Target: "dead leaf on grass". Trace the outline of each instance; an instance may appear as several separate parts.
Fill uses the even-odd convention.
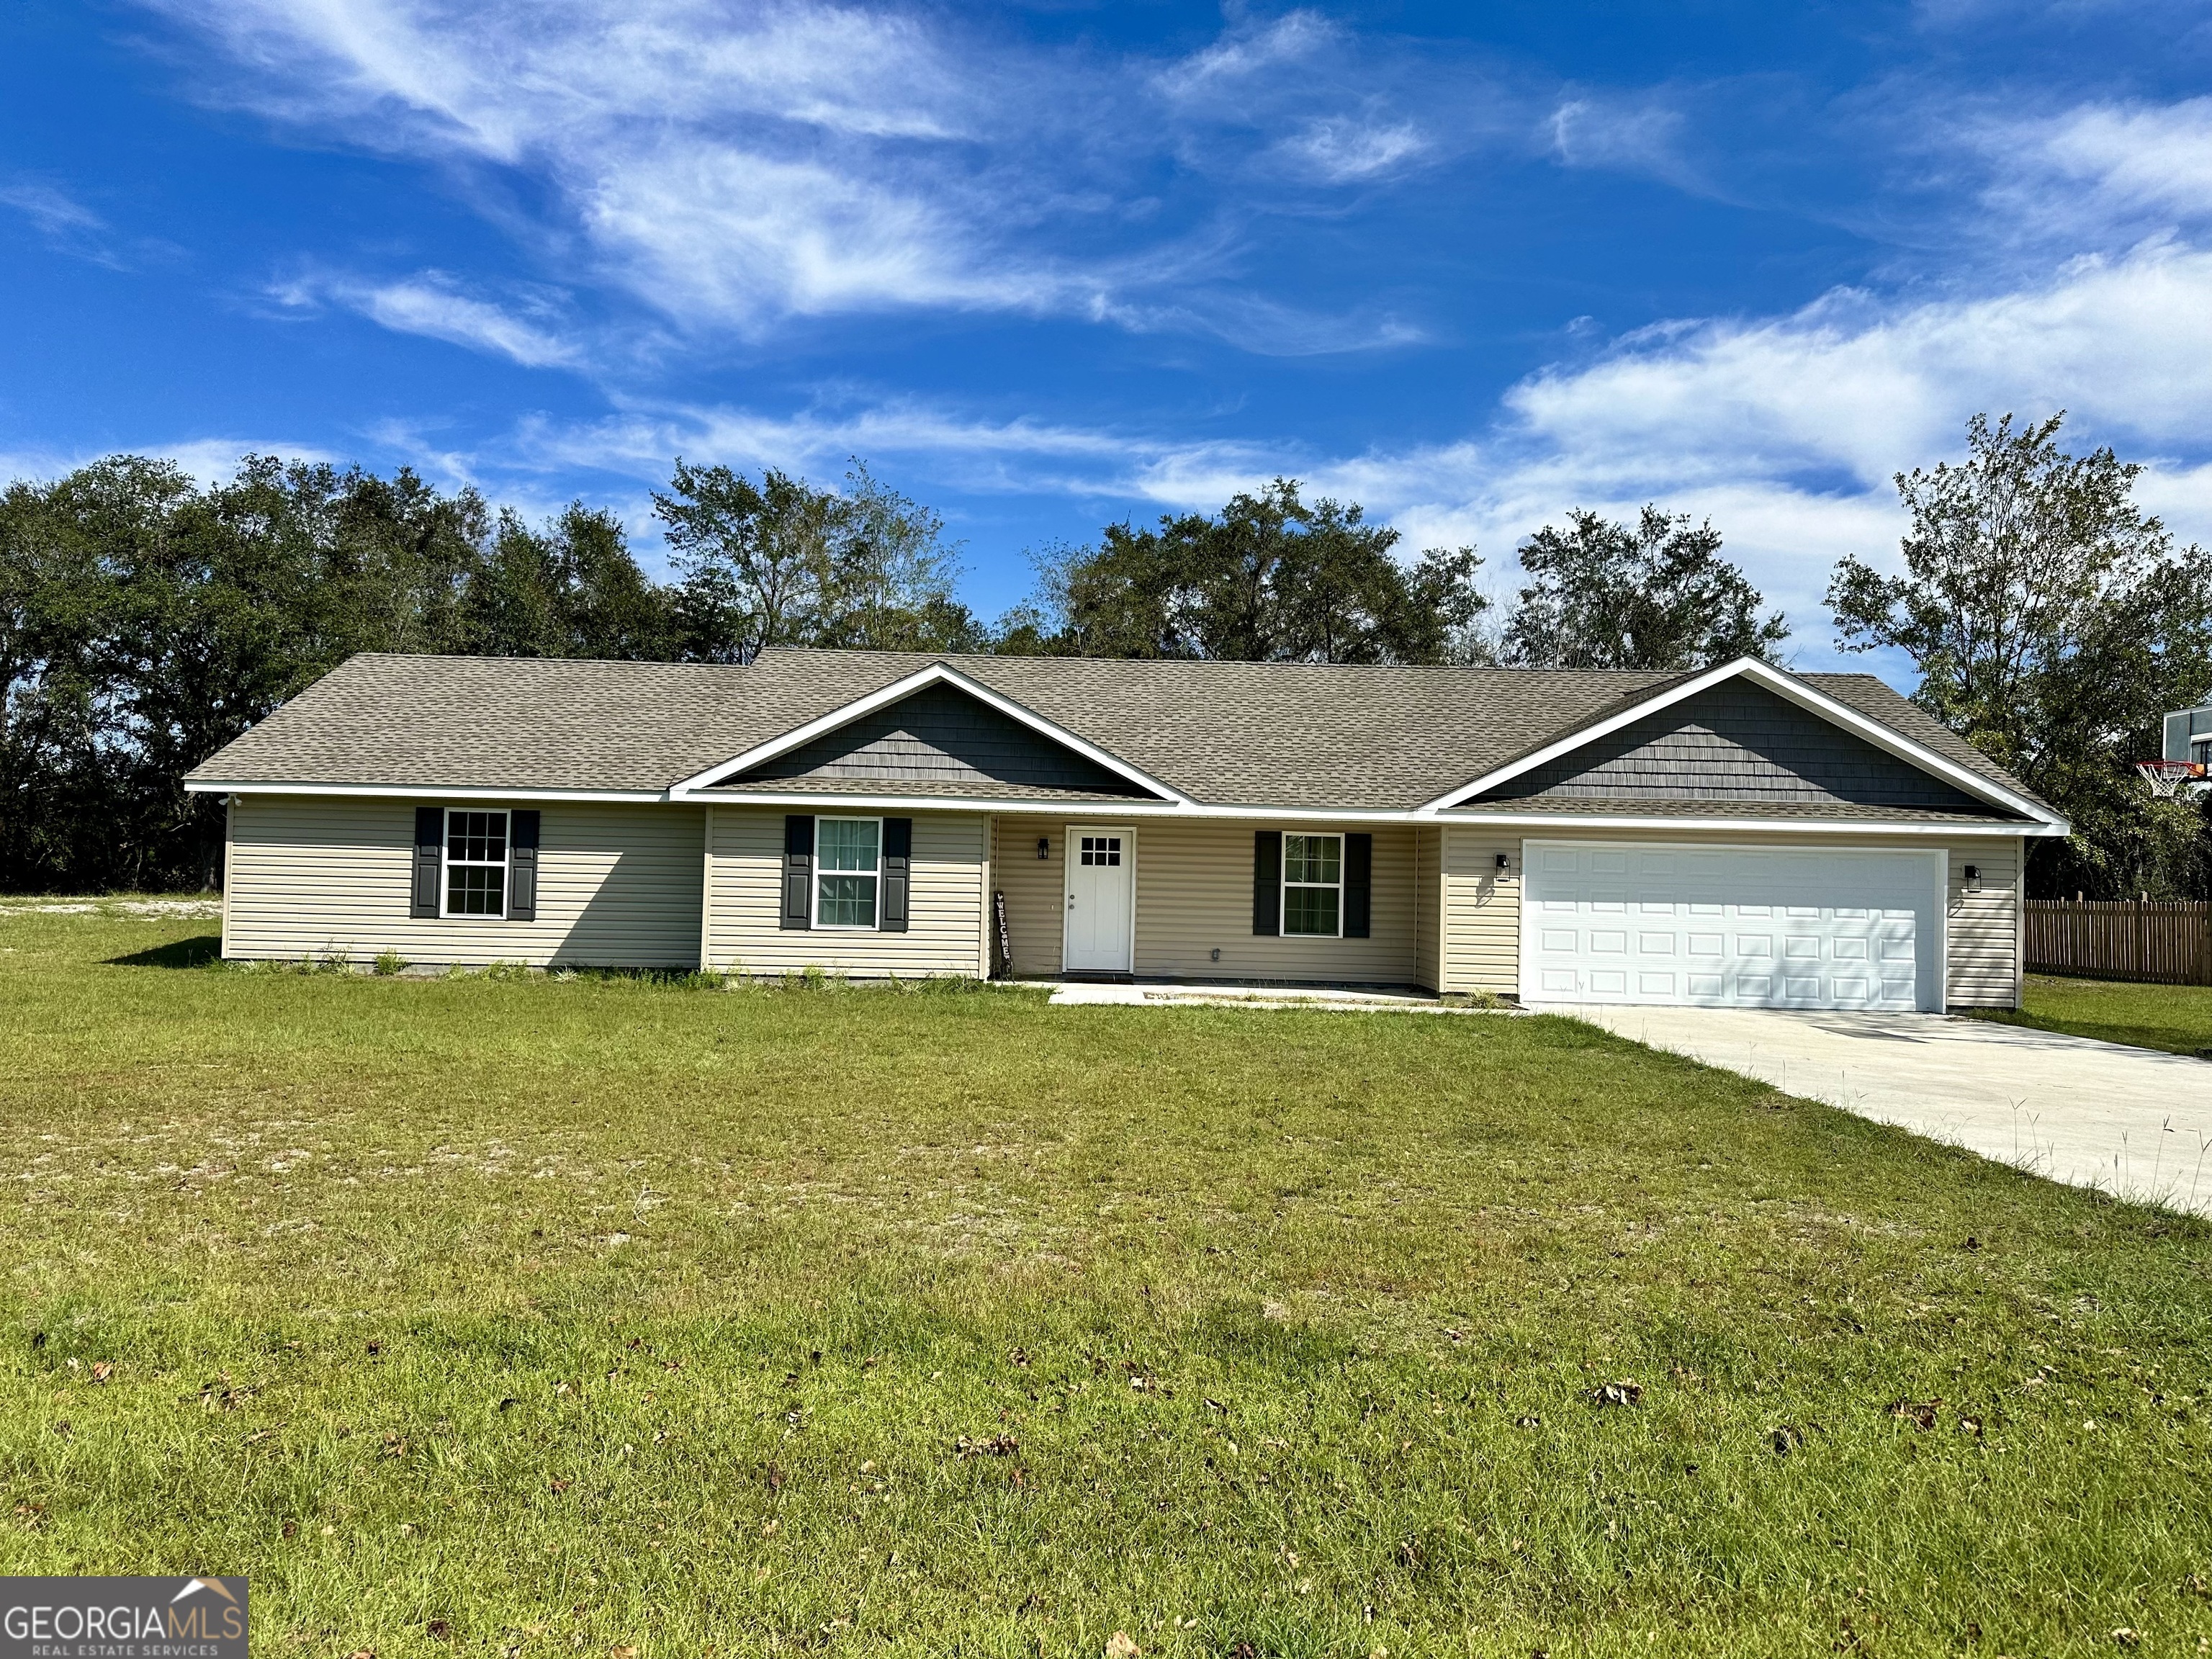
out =
[[[91,1381],[96,1384],[106,1382],[112,1374],[114,1367],[112,1361],[101,1360],[94,1362],[91,1367]]]
[[[954,1445],[956,1455],[963,1459],[977,1455],[1002,1456],[1014,1455],[1019,1449],[1018,1441],[1013,1437],[1000,1432],[980,1441],[965,1435],[959,1436]]]
[[[1896,1419],[1912,1423],[1916,1428],[1923,1431],[1930,1430],[1935,1426],[1942,1401],[1936,1399],[1925,1401],[1896,1401],[1888,1407],[1888,1414]]]
[[[1140,1651],[1137,1644],[1126,1632],[1116,1630],[1108,1639],[1104,1646],[1105,1659],[1136,1659]]]
[[[1644,1392],[1642,1386],[1633,1379],[1623,1379],[1605,1384],[1592,1391],[1589,1398],[1600,1408],[1632,1407],[1639,1404]]]

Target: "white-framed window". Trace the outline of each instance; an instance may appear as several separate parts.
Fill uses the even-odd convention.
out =
[[[509,827],[507,811],[449,809],[447,813],[442,886],[444,915],[501,917],[505,915],[508,872]]]
[[[1079,862],[1085,866],[1118,867],[1121,863],[1121,836],[1086,835],[1079,837]]]
[[[1283,837],[1281,932],[1285,936],[1341,937],[1343,836],[1285,833]]]
[[[875,929],[878,925],[881,878],[882,818],[817,817],[815,820],[816,847],[813,926],[818,928]]]

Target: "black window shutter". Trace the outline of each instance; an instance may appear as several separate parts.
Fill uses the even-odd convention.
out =
[[[436,918],[441,913],[440,892],[444,836],[444,809],[434,805],[416,808],[410,915],[419,918]]]
[[[884,932],[905,932],[908,926],[912,830],[913,820],[908,817],[889,817],[883,820],[883,860],[878,927]]]
[[[1279,831],[1255,831],[1253,896],[1253,932],[1255,936],[1278,936],[1280,931],[1280,891],[1282,834]]]
[[[781,927],[787,930],[807,930],[811,925],[811,892],[814,850],[814,817],[811,815],[787,815]]]
[[[541,813],[537,810],[514,810],[509,813],[507,919],[530,922],[535,920],[538,881],[538,863]]]
[[[1372,834],[1359,833],[1345,836],[1343,872],[1343,935],[1347,938],[1368,938],[1370,933],[1370,896],[1372,855]]]

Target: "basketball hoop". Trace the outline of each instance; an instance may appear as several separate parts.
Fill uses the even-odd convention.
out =
[[[2202,787],[2206,773],[2205,765],[2195,763],[2160,760],[2136,763],[2136,768],[2154,799],[2170,799],[2178,798],[2193,784]]]

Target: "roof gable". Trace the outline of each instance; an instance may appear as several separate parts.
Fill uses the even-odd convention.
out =
[[[1690,675],[1626,700],[1623,706],[1604,718],[1572,728],[1428,803],[1425,811],[1489,806],[1509,781],[1546,768],[1717,687],[1730,684],[1765,690],[1873,747],[1954,787],[1984,815],[2033,823],[2032,833],[2066,833],[2064,819],[1983,757],[1887,688],[1880,688],[1903,719],[1870,713],[1863,704],[1872,682],[1861,676],[1822,677],[1857,693],[1847,698],[1763,660],[1747,657]],[[1677,793],[1675,800],[1698,799]]]
[[[1002,725],[984,726],[972,711],[955,716],[955,705],[933,701],[921,708],[921,720],[933,734],[927,739],[899,729],[864,727],[859,738],[831,743],[806,758],[808,785],[841,787],[824,767],[848,768],[842,790],[853,791],[851,778],[872,767],[936,767],[946,775],[916,780],[923,793],[965,793],[988,798],[1018,797],[1042,787],[1049,794],[1068,793],[1066,785],[1000,784],[989,775],[994,767],[1029,768],[1088,782],[1103,774],[1127,787],[1112,789],[1112,794],[1188,805],[1188,798],[1066,726],[1059,725],[940,659],[855,698],[670,787],[670,799],[711,799],[710,791],[744,793],[737,781],[907,702],[931,688],[944,687],[981,709],[1040,737],[1070,758],[1053,763],[1032,745],[1016,757]],[[763,787],[794,793],[805,787],[797,780],[769,778]],[[778,667],[810,653],[785,651],[775,659]],[[1089,762],[1087,771],[1070,773],[1070,763]]]
[[[772,757],[719,780],[712,789],[744,790],[780,785],[900,793],[916,787],[979,794],[1159,799],[1152,793],[1039,728],[1018,720],[958,685],[938,680]]]
[[[1953,813],[1986,814],[1987,806],[1948,781],[1766,688],[1739,678],[1725,680],[1615,728],[1482,792],[1463,805],[1531,800],[1754,802],[1911,808]]]

